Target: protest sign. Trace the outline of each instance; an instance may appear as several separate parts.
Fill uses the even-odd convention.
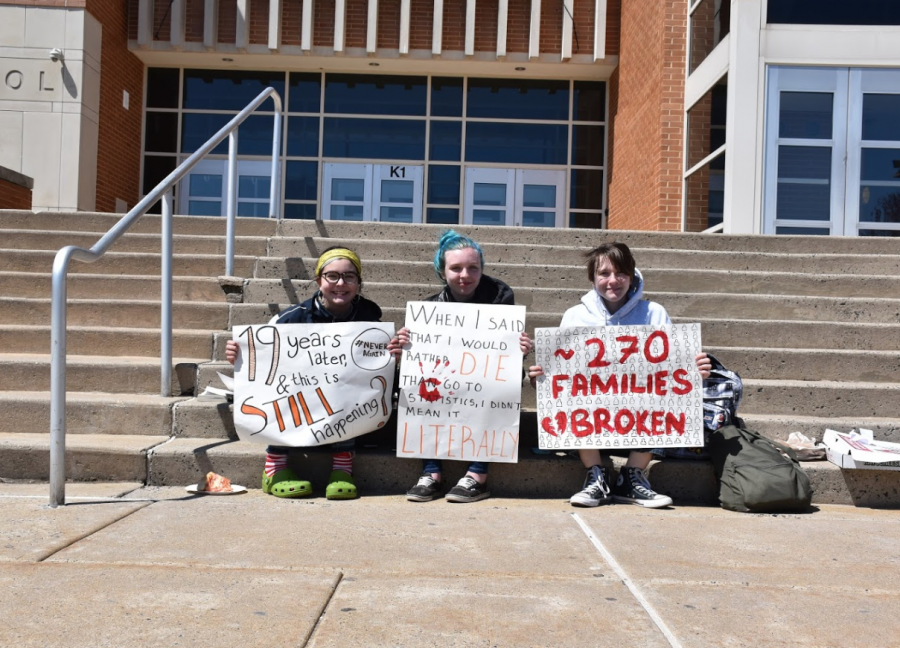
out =
[[[330,324],[289,324],[234,327],[233,338],[239,343],[240,353],[235,368],[234,393],[234,422],[239,438],[283,446],[307,447],[328,444],[362,435],[383,426],[390,416],[395,363],[387,348],[395,331],[392,323],[349,322]]]
[[[485,305],[433,302],[408,302],[405,323],[410,333],[410,342],[403,352],[400,376],[400,399],[398,409],[397,456],[476,461],[517,462],[521,401],[522,357],[518,338],[524,329],[525,308],[520,306]]]
[[[631,326],[539,328],[535,331],[536,362],[545,372],[537,381],[539,447],[546,449],[568,449],[595,448],[603,450],[635,448],[703,447],[702,381],[694,359],[701,350],[699,323],[667,326]]]

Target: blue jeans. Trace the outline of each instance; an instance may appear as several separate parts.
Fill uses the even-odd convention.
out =
[[[442,473],[442,461],[435,459],[427,459],[423,461],[423,472],[428,473]],[[478,461],[469,463],[468,472],[481,475],[486,475],[488,471],[488,466],[487,462],[476,462]]]

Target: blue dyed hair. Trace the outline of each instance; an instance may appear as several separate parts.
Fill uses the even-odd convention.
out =
[[[442,275],[445,267],[445,255],[449,251],[471,248],[477,251],[479,256],[481,266],[482,270],[484,266],[483,252],[479,244],[470,238],[460,234],[451,229],[442,234],[433,261],[435,271],[439,279],[444,280]]]

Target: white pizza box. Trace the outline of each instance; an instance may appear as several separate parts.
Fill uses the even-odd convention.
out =
[[[826,456],[829,461],[845,469],[900,470],[900,444],[874,440],[872,430],[859,429],[858,433],[853,431],[846,433],[826,429],[823,439],[823,443],[826,447]]]

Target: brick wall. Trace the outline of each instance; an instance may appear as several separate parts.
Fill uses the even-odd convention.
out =
[[[0,166],[0,209],[9,209],[28,210],[32,209],[32,190],[33,182],[31,178],[5,168]]]
[[[143,97],[143,65],[127,48],[127,5],[120,0],[86,0],[86,10],[102,24],[100,97],[96,205],[98,211],[114,211],[116,198],[123,200],[131,207],[136,203],[139,195],[140,151]],[[129,93],[129,110],[123,108],[123,90]]]
[[[681,179],[682,175],[684,67],[687,8],[687,0],[660,0],[653,2],[624,2],[621,7],[619,65],[610,82],[610,150],[609,227],[613,229],[629,229],[677,231],[681,229]]]

